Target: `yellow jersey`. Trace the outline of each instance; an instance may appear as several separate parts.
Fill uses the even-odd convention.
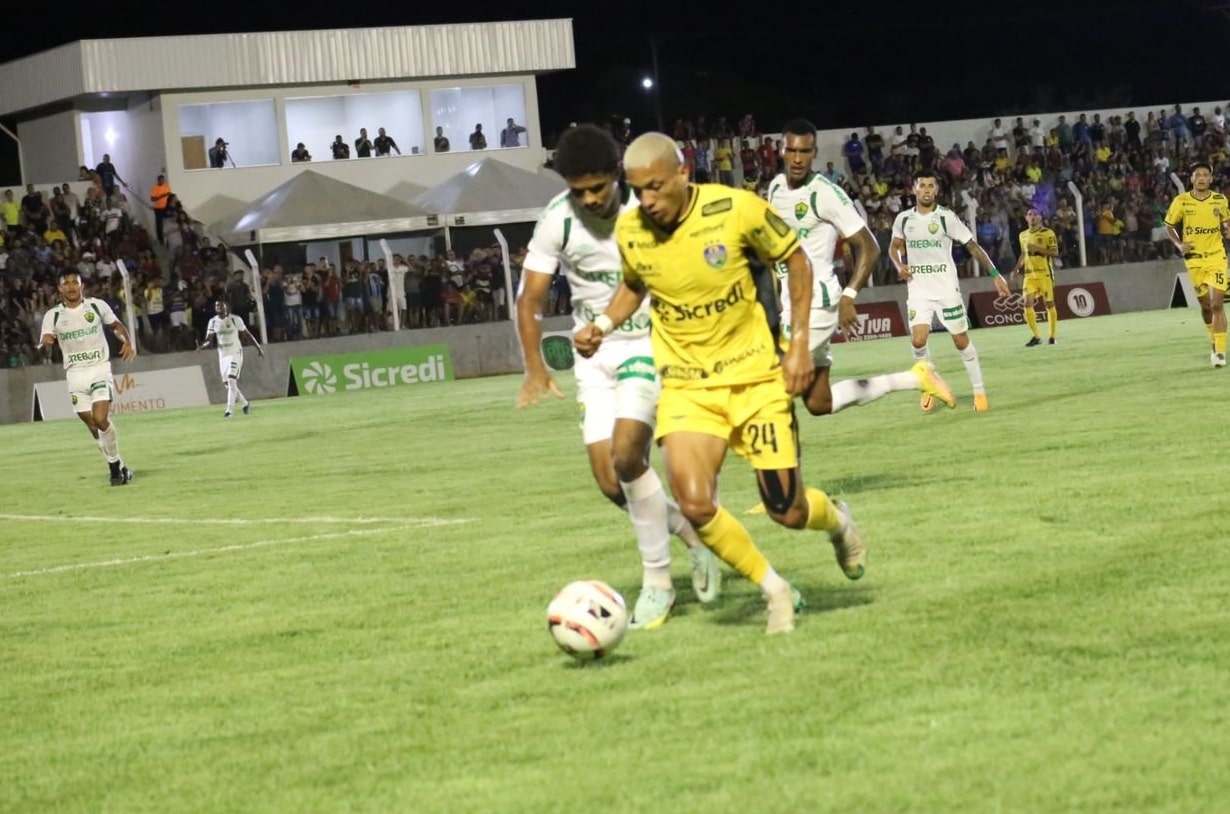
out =
[[[638,208],[623,212],[616,221],[616,232],[625,280],[642,283],[651,298],[651,338],[655,360],[664,388],[730,387],[772,380],[782,375],[768,316],[758,297],[749,251],[769,266],[784,260],[799,247],[797,234],[765,200],[750,192],[716,184],[693,184],[691,196],[674,230],[662,229]]]
[[[1222,238],[1222,225],[1230,220],[1230,203],[1222,193],[1211,192],[1203,200],[1195,198],[1189,190],[1174,198],[1164,218],[1164,223],[1177,229],[1182,223],[1182,241],[1192,244],[1192,253],[1204,257],[1218,257],[1225,259],[1226,253]]]
[[[1058,243],[1056,235],[1050,228],[1043,227],[1036,230],[1026,229],[1019,234],[1019,242],[1022,253],[1026,257],[1023,270],[1026,274],[1037,273],[1045,274],[1049,277],[1053,277],[1053,258],[1039,253],[1043,250],[1058,250]]]

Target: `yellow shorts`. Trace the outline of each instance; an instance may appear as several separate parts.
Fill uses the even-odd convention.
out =
[[[785,470],[797,468],[799,462],[797,428],[793,410],[794,400],[786,390],[781,378],[755,384],[721,388],[664,388],[658,400],[656,438],[660,439],[672,433],[691,432],[715,436],[726,440],[732,450],[749,461],[755,470]]]
[[[1205,297],[1211,287],[1223,292],[1227,291],[1227,261],[1225,257],[1193,259],[1187,262],[1188,273],[1197,297]]]
[[[1022,295],[1031,296],[1049,302],[1054,302],[1054,285],[1053,280],[1048,273],[1027,273],[1024,277]]]

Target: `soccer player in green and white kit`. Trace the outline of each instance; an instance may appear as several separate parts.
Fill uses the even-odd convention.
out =
[[[853,404],[864,405],[897,390],[918,390],[955,407],[954,395],[927,360],[918,360],[909,371],[830,383],[831,356],[829,343],[841,317],[845,328],[856,319],[853,302],[869,276],[881,250],[845,191],[811,168],[817,151],[815,127],[810,121],[795,118],[783,127],[784,172],[773,178],[766,198],[783,220],[794,227],[813,268],[813,288],[809,340],[816,378],[804,395],[804,404],[813,415],[833,414]],[[848,285],[843,290],[834,270],[834,256],[838,234],[850,242],[856,252],[856,266]],[[791,298],[781,295],[783,340],[789,340]],[[786,272],[784,262],[777,267],[778,280],[784,283]]]
[[[123,343],[119,354],[127,362],[136,357],[136,350],[127,330],[107,303],[101,299],[83,297],[83,286],[79,271],[73,266],[60,271],[58,287],[62,302],[46,312],[43,320],[39,350],[60,343],[69,396],[75,412],[90,431],[109,466],[111,486],[122,486],[132,479],[132,472],[124,466],[119,450],[116,427],[108,416],[114,385],[110,360],[110,351],[104,328],[109,326]]]
[[[246,337],[257,349],[259,356],[264,357],[263,348],[247,328],[241,317],[229,314],[229,307],[225,301],[219,300],[215,303],[216,316],[209,320],[204,341],[197,347],[197,351],[210,346],[211,340],[217,345],[220,374],[227,389],[227,402],[224,418],[232,417],[234,405],[237,398],[241,401],[243,414],[248,414],[250,410],[250,402],[239,389],[238,382],[243,363],[243,350],[242,339]]]
[[[966,368],[973,390],[975,411],[985,411],[989,408],[977,350],[968,337],[969,324],[952,255],[953,242],[961,244],[993,278],[998,294],[1005,297],[1011,294],[1009,286],[967,227],[953,211],[937,204],[938,179],[934,170],[923,169],[915,173],[913,188],[916,199],[915,207],[898,214],[893,225],[890,258],[903,281],[907,282],[907,307],[915,361],[929,360],[927,342],[933,318],[937,318],[950,334]],[[925,392],[919,405],[928,412],[934,404]]]

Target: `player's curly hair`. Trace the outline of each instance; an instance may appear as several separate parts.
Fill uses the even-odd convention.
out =
[[[582,124],[565,131],[558,141],[554,161],[555,170],[566,179],[595,174],[615,174],[619,172],[620,156],[619,148],[610,132],[591,124]]]

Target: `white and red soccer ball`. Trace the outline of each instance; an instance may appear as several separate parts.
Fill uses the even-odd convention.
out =
[[[580,660],[596,660],[608,656],[621,642],[627,630],[629,616],[625,601],[610,585],[598,580],[579,580],[566,585],[548,604],[548,629],[556,643],[563,651]]]

